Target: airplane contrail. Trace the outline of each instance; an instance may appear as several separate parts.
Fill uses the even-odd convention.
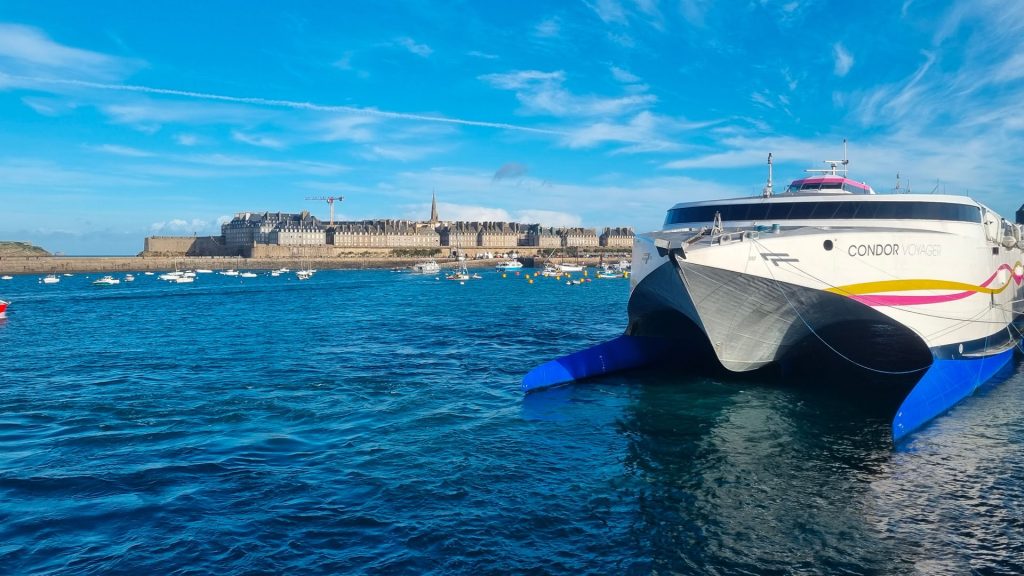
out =
[[[48,84],[83,87],[104,90],[164,95],[207,100],[325,112],[346,112],[386,118],[432,122],[515,131],[539,134],[563,136],[568,133],[555,130],[529,127],[506,123],[471,120],[445,117],[385,111],[370,108],[336,105],[322,105],[312,103],[254,97],[241,97],[126,84],[108,84],[81,80],[33,77],[13,75],[0,72],[0,79],[13,79]]]

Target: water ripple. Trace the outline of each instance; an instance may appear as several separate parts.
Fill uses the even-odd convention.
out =
[[[897,451],[890,446],[887,415],[813,382],[802,385],[646,371],[521,397],[516,386],[524,371],[541,361],[617,335],[624,327],[627,283],[600,282],[574,286],[490,275],[463,286],[422,277],[363,271],[318,273],[314,280],[200,278],[194,285],[172,286],[141,275],[133,284],[99,291],[80,275],[46,288],[25,277],[4,283],[4,299],[14,301],[0,334],[0,479],[0,574],[264,573],[345,574],[671,573],[728,574],[1024,573],[1024,379],[1019,371],[961,404]]]

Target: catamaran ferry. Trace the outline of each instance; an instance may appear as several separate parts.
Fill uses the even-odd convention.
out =
[[[726,370],[744,372],[771,366],[793,369],[824,366],[823,349],[836,367],[910,380],[911,385],[891,424],[897,441],[967,396],[1007,364],[1021,344],[1024,314],[1024,243],[1021,212],[1014,224],[971,197],[934,194],[877,194],[869,185],[847,178],[848,160],[827,161],[828,169],[811,171],[778,193],[773,189],[769,154],[769,178],[759,197],[680,203],[669,209],[663,229],[636,237],[633,254],[628,326],[623,337],[538,367],[523,380],[524,391],[647,363],[668,348],[698,349]]]

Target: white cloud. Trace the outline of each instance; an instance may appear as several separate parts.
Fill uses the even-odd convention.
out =
[[[686,20],[691,24],[697,26],[703,26],[705,21],[705,14],[708,7],[714,3],[703,0],[680,0],[679,7],[681,13]]]
[[[36,89],[56,92],[77,88],[84,88],[127,93],[169,96],[250,106],[308,111],[363,115],[383,119],[402,120],[456,126],[469,126],[536,134],[560,135],[560,131],[498,122],[493,122],[379,110],[375,108],[335,105],[321,105],[312,103],[254,97],[228,96],[217,94],[124,84],[114,84],[59,78],[30,78],[6,75],[0,71],[0,87],[5,86],[4,82],[20,85],[27,83]],[[145,106],[140,109],[137,105],[127,106],[112,106],[105,110],[113,115],[115,119],[127,123],[135,119],[161,115],[162,110],[156,106]],[[152,122],[136,126],[151,131],[159,129],[159,123]],[[202,118],[211,117],[211,123],[223,110],[203,112]],[[250,115],[254,115],[254,109],[244,108]],[[250,117],[247,121],[251,124],[254,120]]]
[[[285,144],[277,138],[266,136],[250,135],[234,129],[231,134],[234,140],[243,143],[255,146],[280,150],[285,148]]]
[[[837,43],[833,45],[833,51],[835,63],[834,66],[834,75],[841,77],[845,77],[852,67],[854,63],[854,57],[845,49],[841,43]]]
[[[22,102],[40,115],[55,117],[74,110],[77,108],[77,104],[71,101],[54,98],[42,97],[23,97]]]
[[[428,156],[436,154],[444,150],[443,148],[436,146],[412,145],[386,144],[375,145],[370,146],[358,155],[369,160],[394,160],[402,162],[406,162],[421,159]]]
[[[640,81],[640,78],[626,70],[613,65],[610,69],[615,80],[622,83],[636,83]]]
[[[565,76],[563,71],[549,72],[529,70],[483,75],[478,78],[499,89],[515,91],[517,99],[523,107],[522,112],[526,114],[549,115],[562,117],[614,116],[639,110],[646,108],[657,101],[657,97],[650,94],[632,94],[615,97],[603,97],[591,95],[581,96],[574,95],[563,87]]]
[[[582,220],[579,215],[556,211],[546,210],[529,209],[517,211],[514,216],[514,221],[524,223],[533,223],[540,224],[544,226],[561,227],[576,227],[581,226]]]
[[[512,221],[509,212],[503,209],[479,206],[444,203],[438,202],[438,208],[439,214],[444,220],[467,221]]]
[[[189,234],[194,233],[202,235],[214,233],[219,233],[219,226],[212,225],[210,221],[198,218],[193,218],[189,220],[183,219],[172,219],[168,221],[156,222],[150,225],[150,230],[151,234]]]
[[[558,19],[550,18],[544,20],[535,26],[534,32],[536,36],[543,38],[551,38],[559,36],[561,28]]]
[[[115,123],[128,125],[149,133],[156,132],[166,124],[211,125],[218,124],[250,124],[266,119],[269,114],[254,108],[234,105],[182,102],[156,101],[142,98],[137,98],[129,102],[121,102],[114,104],[100,104],[99,109]]]
[[[619,0],[596,0],[594,3],[586,2],[584,3],[593,10],[603,22],[611,24],[619,24],[623,25],[628,24],[626,13]]]
[[[474,50],[467,52],[467,55],[483,59],[494,60],[499,59],[499,56],[489,53],[482,52],[480,51]]]
[[[759,92],[755,92],[751,94],[750,99],[754,102],[763,106],[770,108],[774,108],[774,105],[765,94]]]
[[[1024,78],[1024,52],[1020,52],[1014,54],[1006,60],[999,64],[993,75],[991,77],[993,82],[1000,83],[1010,82]]]
[[[274,169],[284,172],[292,172],[331,175],[347,171],[347,167],[340,165],[321,162],[305,161],[281,161],[217,153],[219,154],[201,154],[175,157],[184,161],[196,164],[232,168]]]
[[[325,141],[346,141],[360,143],[370,142],[376,139],[376,134],[372,128],[379,123],[378,119],[370,116],[353,114],[349,115],[336,115],[321,124],[319,128],[321,132],[319,139]]]
[[[564,81],[565,75],[563,71],[549,72],[545,72],[534,70],[526,70],[500,74],[489,74],[478,77],[498,89],[513,90],[524,89],[538,84],[543,84],[552,83],[559,84]]]
[[[175,141],[180,145],[189,147],[197,145],[199,142],[199,137],[193,134],[182,133],[175,136]]]
[[[18,24],[0,23],[0,63],[8,74],[26,76],[47,75],[108,80],[118,78],[141,66],[139,62],[66,46],[52,40],[39,30],[35,28]]]
[[[702,122],[687,122],[658,115],[642,110],[626,123],[606,122],[596,122],[571,131],[562,142],[570,148],[587,148],[610,142],[626,143],[631,145],[615,151],[619,153],[633,153],[678,150],[681,146],[671,138],[671,134],[707,128],[717,123],[716,121]]]
[[[428,45],[416,43],[412,38],[406,37],[397,39],[397,43],[413,54],[424,58],[428,57],[434,52]]]
[[[102,152],[121,156],[134,157],[151,157],[155,155],[153,153],[126,146],[107,144],[102,145],[89,148]]]
[[[339,69],[348,71],[353,69],[351,64],[352,52],[349,51],[344,53],[341,58],[340,58],[332,64]]]

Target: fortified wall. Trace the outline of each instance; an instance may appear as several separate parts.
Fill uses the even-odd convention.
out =
[[[222,237],[218,236],[191,237],[173,236],[152,236],[145,238],[144,249],[141,256],[190,256],[203,257],[226,256],[240,256],[244,255],[237,249],[230,249],[225,246]]]

